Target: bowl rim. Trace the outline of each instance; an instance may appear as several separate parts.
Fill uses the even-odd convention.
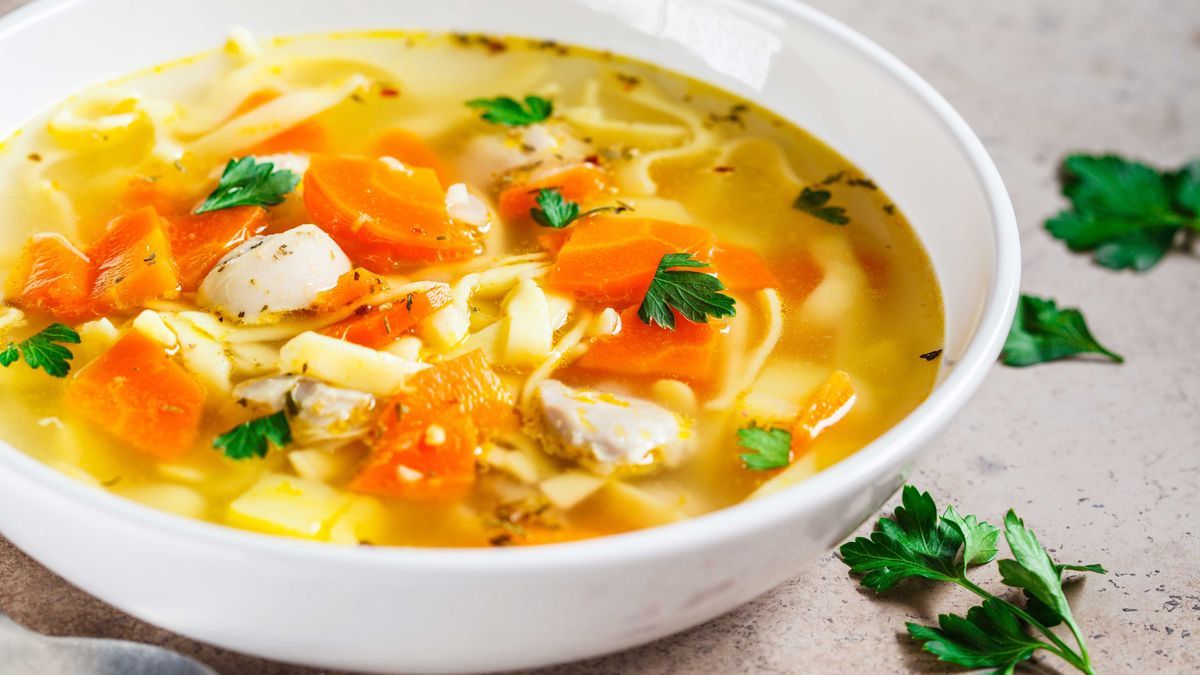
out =
[[[180,538],[192,544],[238,549],[252,554],[296,558],[322,564],[489,573],[595,565],[685,553],[723,541],[771,529],[791,519],[793,515],[836,500],[838,494],[865,488],[889,464],[912,459],[919,449],[941,431],[979,388],[1000,353],[1017,305],[1021,268],[1019,231],[1012,203],[998,170],[979,138],[949,102],[916,72],[884,48],[842,22],[798,0],[753,0],[830,36],[861,55],[911,90],[965,154],[982,188],[994,230],[996,265],[990,290],[975,331],[957,365],[929,396],[895,425],[855,453],[800,484],[766,496],[670,524],[585,540],[526,547],[445,548],[385,546],[377,547],[350,546],[259,533],[164,512],[75,480],[0,440],[0,469],[68,501],[76,508],[87,508],[166,537]],[[0,40],[28,25],[70,9],[82,0],[35,0],[0,18]]]

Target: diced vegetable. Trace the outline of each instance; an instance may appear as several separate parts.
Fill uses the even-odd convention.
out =
[[[198,431],[205,395],[203,388],[185,369],[170,358],[160,344],[135,331],[125,335],[109,350],[81,369],[69,383],[64,401],[66,406],[137,450],[164,459],[179,458],[193,447]]]
[[[229,524],[268,533],[313,538],[319,538],[347,506],[349,496],[323,483],[281,474],[268,474],[230,504],[227,517]]]
[[[401,390],[410,376],[426,368],[424,364],[405,360],[387,353],[309,331],[296,336],[280,349],[280,366],[284,373],[304,374],[336,386],[381,395],[391,395]]]
[[[166,233],[168,224],[153,208],[147,207],[120,216],[109,223],[105,234],[88,251],[94,268],[95,278],[91,293],[91,310],[98,315],[126,311],[143,306],[150,301],[178,296],[180,288],[179,276]]]
[[[793,428],[791,449],[793,457],[798,457],[824,430],[840,421],[851,410],[857,399],[857,394],[849,375],[845,371],[837,370],[830,375],[828,380],[812,393],[802,408]]]
[[[533,180],[510,186],[500,194],[498,205],[499,213],[506,219],[530,219],[530,212],[537,204],[537,196],[540,189],[555,188],[564,200],[587,205],[607,193],[608,181],[606,172],[597,165],[590,163],[582,163],[566,167]]]
[[[715,248],[712,254],[711,261],[718,277],[729,291],[750,291],[768,288],[778,288],[780,284],[778,280],[758,254],[747,248],[726,244],[721,244]]]
[[[91,290],[92,272],[88,257],[71,244],[65,237],[57,234],[39,234],[28,239],[20,260],[10,278],[7,293],[12,302],[27,310],[45,312],[67,321],[88,316],[88,298]]]
[[[638,317],[636,308],[628,308],[621,315],[621,331],[614,336],[597,339],[576,363],[579,368],[603,372],[677,379],[693,385],[709,381],[713,373],[713,364],[719,331],[711,324],[698,324],[678,317],[676,330],[670,331],[643,323]]]
[[[384,405],[378,422],[371,456],[350,486],[356,491],[412,499],[439,498],[457,495],[472,484],[475,474],[476,451],[483,436],[512,425],[515,419],[512,399],[481,353],[474,352],[439,364],[412,377],[403,392]]]
[[[589,218],[576,226],[570,238],[560,251],[550,277],[552,286],[587,299],[626,307],[641,300],[650,284],[663,256],[670,253],[690,253],[704,260],[710,255],[714,242],[712,234],[705,228],[640,218],[600,215]]]
[[[207,274],[223,256],[251,237],[262,233],[268,225],[267,213],[263,208],[255,206],[242,206],[212,211],[197,215],[187,214],[170,217],[169,234],[171,250],[179,271],[179,281],[183,291],[188,292],[196,290]]]
[[[398,166],[382,160],[315,155],[304,180],[304,203],[317,224],[330,233],[355,262],[379,273],[385,273],[417,263],[459,259],[477,254],[482,250],[478,232],[474,227],[451,220],[445,208],[445,193],[434,171],[430,169]]]
[[[301,122],[282,132],[263,141],[246,151],[246,155],[262,155],[297,152],[316,153],[327,152],[329,147],[328,134],[323,124],[310,119]],[[240,115],[255,109],[280,97],[281,93],[271,89],[263,89],[254,92],[243,101],[234,112],[233,117]]]
[[[419,135],[403,129],[393,129],[383,133],[372,146],[370,154],[377,157],[393,157],[407,166],[431,169],[435,172],[441,184],[447,186],[457,181],[455,173],[424,141]]]
[[[341,275],[334,287],[317,295],[311,310],[317,313],[336,311],[354,303],[364,297],[380,290],[385,286],[384,281],[378,276],[362,268],[355,268]]]
[[[403,335],[418,322],[443,307],[450,304],[453,299],[448,286],[439,284],[425,291],[411,293],[406,297],[393,302],[377,306],[360,308],[355,316],[321,330],[321,334],[375,349],[382,349]]]

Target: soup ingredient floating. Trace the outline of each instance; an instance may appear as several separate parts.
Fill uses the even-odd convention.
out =
[[[1063,572],[1107,573],[1103,566],[1054,563],[1035,535],[1011,509],[1004,518],[1003,534],[1013,557],[997,563],[1003,583],[1024,592],[1025,602],[1023,607],[992,594],[967,577],[970,570],[997,558],[1000,529],[971,515],[963,516],[950,506],[939,517],[933,497],[908,484],[903,488],[902,501],[891,518],[881,518],[870,537],[860,537],[840,547],[842,558],[864,587],[880,592],[888,591],[903,580],[915,577],[956,584],[983,598],[982,604],[970,609],[965,616],[941,614],[937,628],[907,622],[908,633],[938,659],[972,669],[993,668],[1006,673],[1041,650],[1054,654],[1084,674],[1093,672],[1086,644],[1063,589]],[[1069,645],[1050,629],[1062,623],[1068,628],[1076,645]]]

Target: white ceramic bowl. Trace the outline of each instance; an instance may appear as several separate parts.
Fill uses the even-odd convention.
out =
[[[0,447],[0,531],[25,551],[79,587],[144,620],[200,640],[264,657],[327,667],[375,671],[474,671],[536,666],[587,657],[644,643],[706,621],[759,595],[798,571],[806,561],[838,542],[892,495],[921,449],[960,409],[993,365],[1008,328],[1018,290],[1019,240],[1011,205],[995,167],[969,127],[931,87],[889,54],[846,27],[796,2],[778,0],[269,0],[41,0],[0,20],[0,132],[6,134],[38,110],[84,84],[215,46],[235,23],[267,35],[390,26],[535,36],[608,49],[664,65],[749,97],[815,133],[876,179],[911,219],[933,259],[943,289],[947,316],[943,378],[926,402],[872,445],[794,489],[679,524],[592,541],[512,550],[424,550],[340,547],[263,536],[174,517],[76,483],[9,447]]]

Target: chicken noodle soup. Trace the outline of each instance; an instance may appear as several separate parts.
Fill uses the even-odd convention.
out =
[[[5,440],[80,481],[173,513],[262,532],[351,544],[445,546],[527,545],[581,539],[669,523],[792,486],[864,446],[916,407],[935,384],[943,329],[942,305],[930,262],[903,216],[871,179],[804,131],[728,93],[649,65],[556,43],[472,35],[371,33],[258,41],[240,31],[223,49],[84,90],[30,122],[0,149],[0,208],[7,231],[4,308],[0,310],[0,432]]]

